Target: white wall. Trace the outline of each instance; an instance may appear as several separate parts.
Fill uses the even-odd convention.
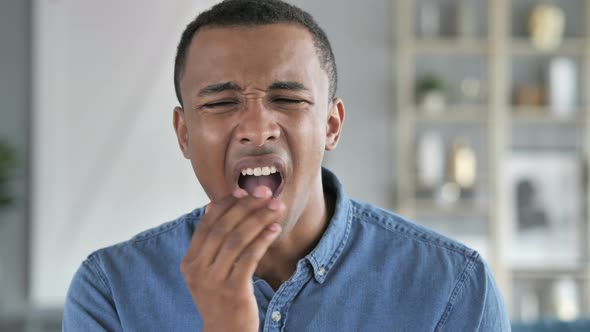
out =
[[[34,27],[33,188],[31,298],[34,304],[41,306],[58,306],[62,304],[71,277],[83,259],[93,250],[128,238],[139,231],[160,224],[207,202],[206,197],[192,172],[189,162],[183,159],[177,145],[172,126],[172,110],[176,103],[173,86],[173,59],[177,42],[184,27],[197,13],[210,6],[212,1],[76,1],[51,1],[37,0],[34,4]]]

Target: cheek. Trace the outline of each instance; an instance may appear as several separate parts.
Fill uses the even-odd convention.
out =
[[[223,196],[227,190],[225,185],[224,166],[225,156],[229,137],[227,128],[223,129],[221,124],[210,121],[202,121],[197,119],[193,121],[194,125],[190,128],[189,139],[189,147],[191,151],[191,161],[193,169],[199,181],[211,199]]]
[[[210,157],[216,157],[219,152],[217,151],[223,151],[227,146],[233,122],[236,122],[230,118],[218,118],[194,113],[190,120],[189,135],[189,144],[191,144],[191,151],[197,154],[197,158],[202,158],[210,159]]]
[[[310,163],[317,164],[321,163],[325,146],[325,124],[315,117],[300,119],[297,124],[290,127],[290,131],[293,142],[291,142],[294,152],[297,150],[299,158],[296,158],[296,163]]]
[[[223,127],[210,121],[209,122],[203,121],[195,121],[196,125],[191,128],[189,140],[191,145],[194,150],[200,154],[207,154],[211,148],[212,149],[219,148],[219,144],[225,141],[226,137],[225,133],[227,129],[224,130]]]

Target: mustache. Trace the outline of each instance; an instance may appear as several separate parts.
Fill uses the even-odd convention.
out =
[[[264,146],[246,147],[241,149],[237,154],[237,158],[250,157],[254,157],[268,155],[283,155],[284,151],[277,146],[267,145],[262,145]]]

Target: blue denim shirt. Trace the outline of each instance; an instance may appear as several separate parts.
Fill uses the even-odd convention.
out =
[[[316,248],[299,261],[293,276],[275,292],[264,280],[254,277],[253,282],[260,315],[260,331],[510,331],[510,325],[502,299],[489,269],[477,252],[387,211],[347,198],[337,178],[329,170],[323,169],[324,190],[333,192],[337,198],[334,216]],[[179,269],[180,263],[190,243],[192,234],[205,210],[200,208],[173,221],[142,233],[128,241],[95,252],[85,260],[73,278],[67,297],[63,321],[64,331],[200,331],[202,323]],[[228,307],[227,317],[233,314]]]

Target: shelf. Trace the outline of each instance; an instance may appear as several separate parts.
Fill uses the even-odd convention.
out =
[[[524,38],[514,38],[511,43],[512,52],[514,55],[533,56],[559,55],[570,56],[584,56],[588,44],[588,40],[584,38],[566,38],[559,47],[553,50],[540,50],[534,47],[528,38]]]
[[[414,107],[416,121],[422,122],[448,124],[459,123],[484,123],[488,121],[487,106],[483,105],[453,105],[447,107],[447,109],[439,114],[430,114],[422,110],[418,107]]]
[[[415,211],[418,217],[433,217],[448,218],[459,217],[457,218],[466,217],[484,217],[488,216],[488,207],[480,203],[477,203],[472,200],[461,200],[455,203],[440,203],[435,200],[427,199],[417,199]]]
[[[438,54],[459,55],[463,54],[468,55],[479,55],[484,56],[488,49],[487,44],[485,40],[473,39],[451,38],[438,38],[434,39],[415,39],[414,45],[416,54]]]
[[[510,115],[514,124],[549,124],[572,125],[584,125],[584,120],[583,107],[578,107],[573,116],[560,116],[552,114],[550,107],[544,106],[539,107],[531,106],[516,106],[511,109],[512,113]]]
[[[544,268],[533,267],[529,268],[523,267],[512,268],[512,274],[513,278],[521,280],[525,279],[542,280],[549,280],[556,279],[563,276],[571,276],[577,279],[584,280],[590,278],[585,272],[583,267],[579,267],[577,268],[573,267],[569,268],[551,267],[542,267]]]
[[[46,308],[44,309],[29,306],[8,312],[0,312],[0,331],[2,331],[2,322],[11,323],[20,323],[28,325],[35,325],[43,324],[43,326],[60,327],[63,316],[63,308]]]

